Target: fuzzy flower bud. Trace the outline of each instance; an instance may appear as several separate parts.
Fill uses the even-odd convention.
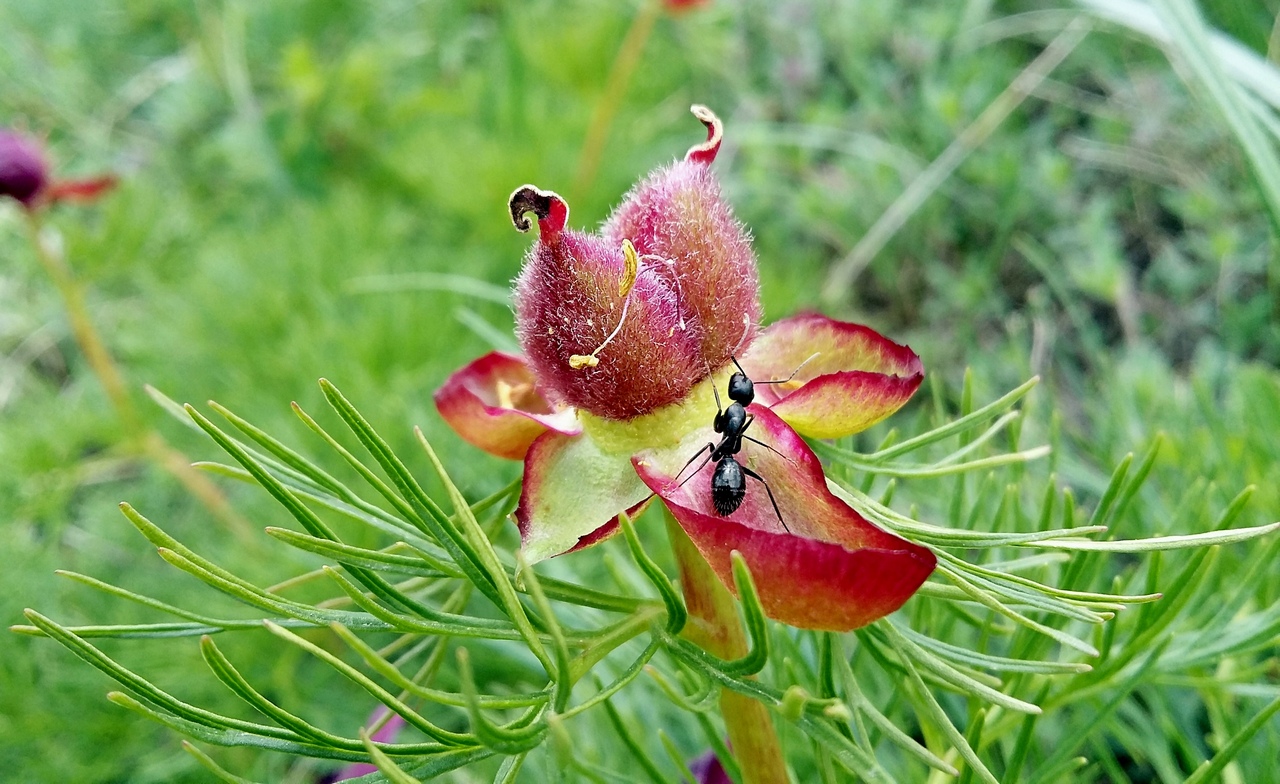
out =
[[[723,128],[720,119],[705,106],[696,105],[690,110],[708,129],[707,141],[690,149],[684,159],[655,172],[632,189],[602,227],[603,236],[616,243],[629,238],[642,257],[674,261],[673,271],[700,343],[699,354],[713,370],[725,365],[733,354],[741,352],[754,337],[761,315],[757,267],[748,232],[735,218],[710,168],[721,146]]]
[[[682,326],[679,298],[663,276],[639,273],[637,260],[629,257],[623,246],[596,235],[565,229],[569,210],[559,195],[527,185],[514,192],[510,205],[513,222],[520,231],[529,229],[528,211],[538,216],[540,238],[529,251],[515,286],[517,333],[523,350],[549,394],[560,402],[610,420],[630,419],[682,399],[705,371],[697,351],[695,334]]]
[[[629,420],[683,400],[697,382],[723,367],[755,338],[761,313],[758,276],[748,234],[734,218],[709,168],[720,146],[722,127],[718,118],[703,106],[694,106],[693,113],[708,127],[708,141],[690,149],[684,160],[656,172],[629,193],[597,236],[567,229],[568,207],[558,195],[526,185],[514,193],[509,207],[517,229],[529,229],[528,211],[537,214],[541,238],[529,252],[515,288],[517,329],[521,344],[537,375],[557,401],[607,419]]]
[[[0,129],[0,196],[12,197],[27,207],[31,207],[48,184],[48,167],[39,146],[32,140],[7,129]]]

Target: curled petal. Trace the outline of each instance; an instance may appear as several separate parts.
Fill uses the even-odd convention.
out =
[[[931,551],[877,528],[828,490],[820,462],[799,436],[769,409],[751,406],[755,420],[747,433],[778,452],[747,441],[737,459],[765,479],[777,502],[776,512],[763,485],[749,476],[742,506],[727,517],[715,513],[710,482],[715,466],[708,463],[682,485],[677,484],[701,463],[701,457],[681,475],[681,468],[699,446],[716,436],[710,427],[692,434],[679,447],[642,452],[632,459],[641,478],[660,497],[726,586],[733,590],[730,553],[739,550],[749,566],[766,613],[774,619],[802,628],[844,631],[857,628],[895,611],[917,590],[937,564]]]
[[[652,494],[636,474],[628,455],[605,452],[589,437],[547,432],[533,442],[525,458],[522,493],[515,514],[521,537],[524,556],[530,564],[601,541],[617,531],[617,515],[624,511],[634,516]]]
[[[612,243],[629,239],[643,259],[670,279],[691,335],[696,338],[697,367],[715,370],[728,364],[731,356],[755,337],[762,312],[759,296],[759,277],[748,231],[735,217],[710,166],[722,142],[723,124],[706,106],[692,106],[692,112],[707,127],[707,140],[691,148],[684,159],[650,174],[627,194],[601,228],[601,234]]]
[[[435,392],[434,399],[441,415],[457,433],[470,443],[494,455],[509,459],[522,459],[533,441],[548,430],[572,436],[581,430],[574,411],[568,408],[556,409],[540,394],[534,376],[523,358],[500,352],[491,352],[457,371]]]
[[[84,202],[92,202],[118,185],[118,178],[113,175],[102,175],[96,177],[80,179],[57,181],[52,184],[49,189],[48,197],[51,202],[65,201]]]
[[[757,402],[766,405],[798,432],[814,438],[835,438],[859,432],[884,419],[903,406],[924,380],[921,359],[907,346],[896,344],[867,327],[833,320],[818,314],[804,314],[772,324],[754,342],[739,362],[756,383]],[[794,372],[796,377],[784,384],[764,384],[760,381],[788,378]]]

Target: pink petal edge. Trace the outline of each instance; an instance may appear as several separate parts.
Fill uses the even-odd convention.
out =
[[[548,402],[537,388],[536,379],[523,357],[495,351],[481,357],[453,373],[433,395],[438,410],[444,420],[465,440],[490,454],[509,459],[522,460],[533,441],[545,432],[551,431],[573,436],[581,431],[574,410],[565,408],[557,409]]]
[[[521,494],[515,514],[526,559],[530,564],[597,543],[618,532],[618,513],[625,512],[635,517],[653,494],[635,473],[628,455],[603,452],[587,436],[567,436],[550,431],[536,439],[526,454]]]
[[[799,368],[794,379],[785,384],[757,384],[757,402],[770,407],[797,431],[815,438],[835,438],[859,432],[883,420],[904,405],[923,382],[923,368],[919,357],[907,346],[894,343],[866,326],[832,320],[817,313],[806,313],[771,324],[739,359],[749,376],[757,382],[787,378]]]
[[[648,450],[632,458],[640,477],[665,503],[725,585],[733,589],[730,552],[740,551],[751,571],[768,617],[802,628],[842,631],[857,628],[895,611],[918,589],[937,564],[933,552],[877,528],[828,490],[820,462],[799,436],[770,410],[754,405],[749,411],[757,418],[747,433],[780,451],[783,456],[748,442],[738,458],[768,481],[789,531],[784,529],[762,485],[750,477],[742,506],[729,517],[718,516],[712,508],[710,482],[713,467],[709,463],[681,487],[675,483],[679,470],[702,443],[714,436],[710,428],[697,432],[676,449]]]

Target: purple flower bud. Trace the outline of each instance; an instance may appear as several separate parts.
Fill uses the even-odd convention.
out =
[[[533,211],[538,217],[540,238],[530,249],[514,288],[518,338],[539,381],[557,401],[608,419],[627,420],[681,400],[706,371],[698,355],[696,332],[682,326],[680,299],[662,275],[641,273],[634,257],[629,259],[624,246],[596,235],[566,229],[568,207],[557,194],[524,185],[513,194],[510,205],[513,222],[521,231],[530,228],[526,212]]]
[[[511,197],[511,216],[518,230],[529,230],[528,211],[538,216],[540,240],[529,252],[515,289],[517,332],[534,373],[556,401],[611,420],[628,420],[683,400],[694,385],[746,349],[757,334],[761,312],[758,275],[748,233],[735,219],[709,168],[720,146],[723,126],[707,108],[695,105],[692,112],[708,127],[707,141],[690,149],[684,160],[653,173],[627,195],[597,236],[567,229],[568,207],[557,194],[526,185]]]
[[[762,315],[757,268],[749,234],[735,218],[710,169],[722,142],[723,128],[720,119],[705,106],[694,105],[691,112],[708,128],[707,141],[690,149],[684,159],[654,172],[630,191],[603,226],[601,234],[616,243],[629,238],[643,258],[670,261],[699,344],[700,358],[714,371],[728,363],[732,354],[741,353],[752,342]]]
[[[40,149],[35,141],[6,129],[0,129],[0,196],[12,197],[30,209],[48,184],[48,168]]]

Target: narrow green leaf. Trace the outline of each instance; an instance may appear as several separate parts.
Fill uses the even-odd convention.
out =
[[[669,758],[674,764],[682,780],[688,784],[698,784],[697,780],[685,761],[684,756],[675,745],[666,731],[660,728],[657,732],[660,741]]]
[[[941,657],[966,665],[994,671],[1042,674],[1070,674],[1087,672],[1092,669],[1091,665],[1081,662],[1035,661],[997,656],[950,644],[918,633],[908,628],[902,628],[898,630],[912,642],[923,647]]]
[[[1276,697],[1230,739],[1227,745],[1214,755],[1213,759],[1202,764],[1186,780],[1185,784],[1197,784],[1214,780],[1239,753],[1254,735],[1258,733],[1276,713],[1280,711],[1280,697]]]
[[[544,624],[552,642],[551,648],[555,665],[553,672],[549,673],[554,679],[554,695],[551,709],[558,714],[565,710],[571,695],[573,684],[569,650],[561,627],[543,591],[535,570],[520,557],[518,564],[518,571],[523,577],[535,607],[541,615]]]
[[[325,379],[321,379],[320,384],[326,399],[387,474],[400,492],[409,502],[415,515],[410,520],[421,524],[422,530],[445,547],[456,564],[466,572],[469,580],[500,607],[505,605],[502,595],[479,563],[479,557],[466,539],[435,502],[428,497],[404,465],[386,443],[341,393],[338,389]]]
[[[949,571],[944,571],[944,575],[951,579],[956,586],[981,604],[1014,621],[1089,656],[1097,656],[1097,651],[1089,644],[1067,633],[1038,622],[1008,607],[989,592],[977,587],[969,580]]]
[[[978,710],[970,720],[966,741],[969,747],[976,750],[981,747],[983,727],[987,714],[986,710]],[[971,784],[975,772],[972,767],[966,765],[956,784]]]
[[[856,715],[864,715],[883,732],[886,738],[929,767],[951,776],[960,775],[955,767],[939,757],[905,732],[886,716],[862,694],[847,656],[841,648],[835,659],[849,705]]]
[[[507,756],[504,760],[498,771],[495,775],[494,784],[515,784],[524,763],[528,756],[528,752],[523,752],[516,755]]]
[[[1280,529],[1280,521],[1268,525],[1206,532],[1197,534],[1166,536],[1132,540],[1100,541],[1081,539],[1055,539],[1043,540],[1035,544],[1036,547],[1066,550],[1120,552],[1142,552],[1206,547],[1240,542],[1264,536]]]
[[[251,585],[247,588],[238,578],[228,579],[179,553],[161,546],[156,552],[166,561],[237,600],[254,607],[320,626],[336,621],[354,628],[377,629],[388,629],[388,625],[366,614],[340,610],[324,609],[280,598]]]
[[[741,769],[735,756],[729,747],[722,730],[714,725],[705,713],[697,713],[695,717],[703,731],[703,736],[706,740],[709,747],[715,755],[725,773],[733,784],[743,784],[743,778]]]
[[[896,628],[888,629],[894,625],[885,619],[876,624],[876,628],[882,630],[889,636],[897,640],[896,649],[905,650],[914,660],[916,665],[929,671],[955,688],[972,696],[1017,712],[1037,714],[1042,712],[1040,707],[1006,694],[966,674],[908,638]]]
[[[1124,483],[1133,460],[1133,453],[1127,453],[1114,470],[1108,484],[1088,522],[1089,527],[1100,525],[1107,519],[1113,505]]]
[[[496,591],[499,604],[522,635],[531,652],[543,665],[550,677],[555,671],[555,663],[543,645],[516,593],[513,581],[504,569],[489,539],[472,513],[469,505],[445,469],[434,449],[427,440],[421,428],[415,426],[414,433],[419,444],[426,453],[434,469],[446,489],[458,520],[457,527],[450,526],[474,554],[476,564]],[[555,623],[550,618],[546,623]]]
[[[653,784],[665,784],[668,780],[648,754],[639,744],[636,740],[633,732],[626,725],[614,706],[609,700],[604,700],[603,705],[609,722],[624,745],[639,764],[641,770]]]
[[[670,634],[678,635],[687,621],[688,614],[682,598],[670,580],[657,564],[648,556],[639,540],[629,516],[624,511],[618,517],[620,527],[633,558],[641,570],[658,591],[667,609],[667,629]]]
[[[120,665],[97,648],[86,642],[51,620],[33,610],[24,610],[27,618],[47,635],[60,643],[73,653],[139,696],[190,722],[219,729],[231,729],[277,739],[291,741],[299,739],[295,732],[227,717],[181,701],[155,686],[145,679]]]
[[[565,720],[590,710],[620,691],[646,669],[646,665],[662,647],[661,641],[653,640],[631,665],[612,682],[601,691],[569,709],[559,715],[560,719]]]
[[[357,605],[389,627],[401,632],[446,636],[477,637],[490,639],[513,640],[522,639],[522,635],[506,622],[465,616],[451,616],[454,620],[444,621],[407,616],[388,609],[368,597],[353,583],[345,578],[336,570],[326,566],[322,568]]]
[[[919,672],[905,651],[903,645],[903,639],[892,626],[885,626],[887,635],[891,645],[906,668],[909,679],[913,683],[929,717],[965,761],[979,779],[989,784],[1000,784],[978,757],[976,752],[953,724],[922,679]]]
[[[540,744],[547,732],[547,725],[542,722],[535,722],[525,726],[514,728],[498,726],[487,719],[479,706],[477,689],[475,683],[468,651],[464,648],[458,648],[456,654],[460,681],[467,706],[473,732],[486,746],[506,754],[515,754],[525,752]]]
[[[250,780],[232,774],[222,768],[210,757],[189,741],[183,740],[182,745],[183,749],[198,761],[200,765],[214,775],[217,779],[225,784],[257,784]]]
[[[414,521],[414,528],[420,533],[430,534],[423,526],[411,504],[398,494],[367,466],[322,427],[304,410],[296,402],[291,404],[293,412],[305,425],[324,440],[328,446],[336,452],[372,487],[390,503],[405,520]],[[360,502],[361,508],[372,513],[386,513],[371,504]]]
[[[332,540],[319,538],[288,529],[269,527],[264,530],[268,535],[298,549],[331,558],[345,565],[423,577],[461,577],[464,573],[455,568],[448,572],[428,565],[417,555],[401,555],[382,550],[371,550]]]
[[[410,775],[403,770],[371,741],[366,730],[361,727],[360,738],[369,755],[372,762],[391,784],[423,784],[418,779]]]
[[[400,715],[409,724],[415,727],[431,738],[450,746],[465,746],[475,742],[475,738],[470,735],[448,731],[435,725],[411,709],[400,700],[367,677],[326,650],[290,631],[269,621],[263,624],[274,635],[293,644],[324,662],[341,674],[361,687],[390,710]]]
[[[292,449],[215,401],[209,400],[208,405],[239,430],[283,463],[337,496],[348,500],[349,492],[339,481]]]
[[[743,611],[744,623],[750,642],[748,653],[739,659],[723,663],[723,669],[728,674],[738,676],[752,675],[759,672],[766,665],[769,655],[769,638],[766,618],[753,580],[745,560],[739,552],[732,550],[731,555],[733,577]]]
[[[227,728],[212,727],[151,707],[123,692],[109,692],[107,698],[111,702],[148,718],[196,740],[224,747],[254,747],[294,755],[356,762],[366,760],[367,755],[304,742]],[[438,751],[441,747],[436,743],[432,751]]]
[[[1034,738],[1034,730],[1038,715],[1034,714],[1027,714],[1020,724],[1018,734],[1014,743],[1014,748],[1006,767],[1004,784],[1018,784],[1025,761],[1030,751]],[[1046,683],[1041,689],[1036,698],[1036,703],[1043,703],[1050,692],[1050,684]]]
[[[1102,726],[1129,697],[1132,691],[1145,680],[1146,674],[1159,659],[1164,645],[1147,650],[1147,656],[1135,672],[1119,683],[1109,683],[1105,693],[1110,699],[1099,709],[1090,711],[1088,721],[1090,726]],[[1040,766],[1037,776],[1032,780],[1034,784],[1049,784],[1060,780],[1058,776],[1064,763],[1069,762],[1081,743],[1089,736],[1086,732],[1064,735],[1053,747],[1053,751]],[[1052,698],[1047,702],[1054,703]]]
[[[1010,407],[1027,394],[1039,383],[1039,376],[1030,379],[991,403],[933,430],[867,456],[869,460],[883,461],[897,457],[980,425],[1000,412]]]
[[[376,672],[389,680],[397,687],[415,696],[440,704],[466,708],[466,698],[461,694],[426,687],[408,678],[376,650],[361,639],[353,632],[340,624],[330,624],[330,629],[358,654]],[[548,690],[538,692],[500,696],[479,696],[481,708],[496,709],[521,708],[548,702],[550,694]]]
[[[319,729],[271,702],[253,687],[221,652],[208,636],[201,639],[201,651],[206,663],[217,678],[234,693],[259,712],[298,735],[319,743],[351,750],[359,750],[361,744],[359,740],[342,738]]]
[[[1153,438],[1151,444],[1133,475],[1125,485],[1107,520],[1101,522],[1107,525],[1111,526],[1118,522],[1131,502],[1150,474],[1164,440],[1163,433],[1157,433]]]

